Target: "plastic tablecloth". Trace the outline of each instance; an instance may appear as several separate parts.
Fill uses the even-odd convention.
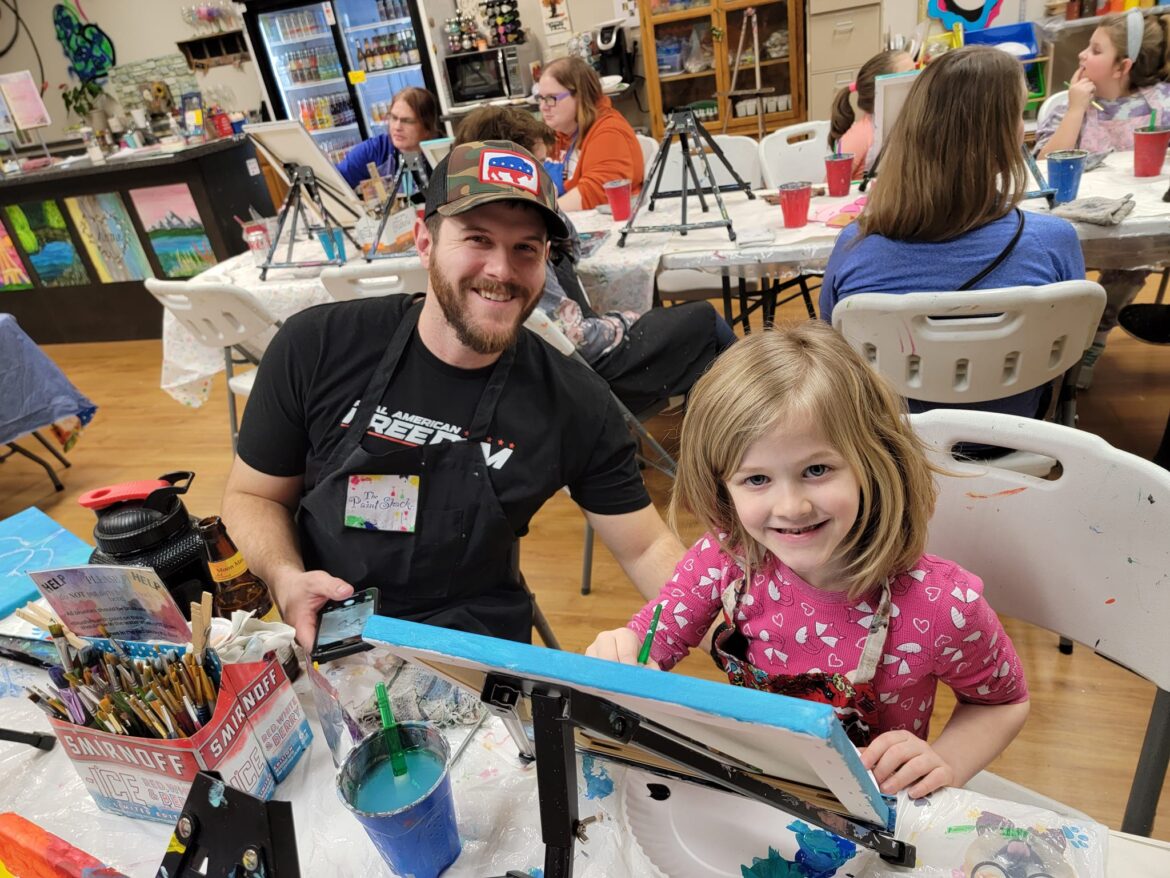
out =
[[[444,878],[483,878],[516,869],[539,875],[543,862],[535,765],[521,763],[514,743],[497,718],[488,717],[451,771],[463,852]],[[0,811],[14,811],[133,878],[153,878],[165,851],[172,827],[103,812],[96,806],[60,745],[47,753],[25,745],[0,741]],[[316,736],[309,750],[277,790],[274,798],[292,802],[301,874],[314,876],[391,875],[356,820],[341,805],[335,791],[335,769],[317,719],[306,674],[294,684]],[[575,872],[576,878],[662,878],[663,874],[638,841],[638,815],[630,813],[632,798],[644,795],[645,778],[640,770],[578,754],[579,818],[597,817],[587,828],[588,841],[576,845]],[[48,731],[47,719],[23,694],[24,685],[47,683],[45,672],[0,659],[0,728]],[[1107,876],[1170,875],[1170,844],[1109,832]],[[867,852],[849,863],[849,873],[861,878],[889,878],[890,871]],[[899,797],[899,823],[912,827],[920,809],[909,799]],[[963,791],[964,814],[972,807],[997,808],[997,801]],[[656,846],[700,841],[652,829]],[[943,878],[938,869],[897,870],[903,878]],[[761,806],[728,795],[725,807],[736,813]],[[764,849],[742,852],[744,864],[770,853]],[[735,834],[723,833],[706,844],[734,844]],[[467,734],[464,726],[452,729],[453,743]],[[781,855],[792,859],[794,852],[784,848]]]
[[[23,330],[11,314],[0,314],[0,374],[5,378],[0,384],[0,444],[11,442],[22,436],[66,418],[76,416],[82,425],[88,423],[96,409],[94,403],[81,393]]]
[[[673,236],[664,248],[660,269],[698,269],[727,276],[755,278],[766,273],[823,271],[840,230],[813,220],[800,229],[784,229],[780,209],[759,199],[750,202],[742,195],[736,194],[725,197],[738,234],[746,230],[771,237],[767,242],[754,242],[751,235],[741,235],[738,243],[732,244],[723,230],[709,229]],[[1088,269],[1103,269],[1157,267],[1170,262],[1170,205],[1161,200],[1167,189],[1167,177],[1134,178],[1132,152],[1120,152],[1109,155],[1101,166],[1083,175],[1078,197],[1098,196],[1117,199],[1132,193],[1137,206],[1122,223],[1113,227],[1074,222]],[[813,197],[809,215],[830,215],[859,197],[855,186],[850,195],[837,199]],[[1049,208],[1043,199],[1026,199],[1020,206],[1029,211],[1047,213]]]

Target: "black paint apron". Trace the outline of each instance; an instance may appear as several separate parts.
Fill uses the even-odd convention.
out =
[[[329,456],[318,482],[303,498],[296,516],[306,570],[321,569],[352,584],[356,589],[379,588],[381,614],[434,625],[530,643],[533,604],[520,583],[515,557],[516,537],[491,484],[480,443],[487,436],[491,420],[516,355],[514,346],[503,353],[494,367],[474,413],[465,441],[393,449],[382,455],[361,448],[366,427],[385,394],[416,327],[422,304],[414,305],[404,315],[364,392],[345,436]],[[420,478],[418,509],[413,533],[366,530],[344,526],[348,480],[351,475],[416,475]]]

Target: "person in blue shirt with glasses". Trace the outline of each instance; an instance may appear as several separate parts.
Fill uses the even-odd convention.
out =
[[[350,150],[342,161],[337,164],[337,169],[350,186],[357,189],[363,181],[369,178],[368,164],[373,161],[383,178],[394,176],[402,154],[419,152],[421,141],[440,137],[437,100],[431,92],[417,87],[408,87],[399,91],[392,100],[387,131],[362,142]]]

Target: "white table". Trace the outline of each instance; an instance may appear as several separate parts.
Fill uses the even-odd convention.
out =
[[[463,855],[444,876],[463,878],[503,875],[508,869],[532,869],[543,867],[535,768],[520,762],[515,746],[498,720],[490,717],[471,742],[452,773],[461,836],[464,840]],[[0,811],[15,811],[134,878],[154,878],[172,829],[161,824],[108,814],[98,809],[60,746],[47,753],[22,745],[0,742]],[[294,684],[309,715],[315,737],[312,746],[276,792],[276,798],[292,802],[301,872],[305,876],[390,875],[363,830],[337,799],[334,785],[335,769],[316,718],[305,674]],[[588,828],[589,843],[577,846],[576,875],[580,878],[642,878],[662,875],[635,841],[627,821],[622,795],[627,769],[609,762],[590,766],[591,777],[605,779],[604,787],[579,778],[580,818],[596,814],[602,818]],[[1170,844],[1111,832],[1107,874],[1112,878],[1170,875]],[[21,694],[24,683],[44,683],[45,673],[0,659],[0,727],[48,731],[46,718]],[[747,851],[745,861],[767,854]]]
[[[772,233],[772,240],[762,243],[745,240],[733,245],[723,230],[707,229],[671,237],[662,254],[660,269],[698,269],[729,277],[757,278],[764,274],[822,271],[833,249],[839,230],[814,221],[800,229],[784,229],[780,208],[760,201],[749,202],[739,193],[725,196],[737,233],[749,229]],[[1161,199],[1167,191],[1166,175],[1140,179],[1132,176],[1132,151],[1109,155],[1102,166],[1084,175],[1079,192],[1080,197],[1098,196],[1118,198],[1132,192],[1137,206],[1127,219],[1117,226],[1101,226],[1084,223],[1074,223],[1083,250],[1086,264],[1091,269],[1157,267],[1170,260],[1170,206]],[[859,196],[855,185],[848,196],[839,199],[813,198],[810,213],[849,204]],[[1045,213],[1049,210],[1044,199],[1028,199],[1020,205],[1026,210]],[[692,198],[688,212],[699,218],[698,201]]]

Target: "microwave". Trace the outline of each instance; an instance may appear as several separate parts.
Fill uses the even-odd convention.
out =
[[[501,99],[528,97],[533,86],[530,62],[538,60],[533,44],[527,42],[492,48],[482,51],[463,52],[445,57],[446,72],[452,103],[456,105]]]

